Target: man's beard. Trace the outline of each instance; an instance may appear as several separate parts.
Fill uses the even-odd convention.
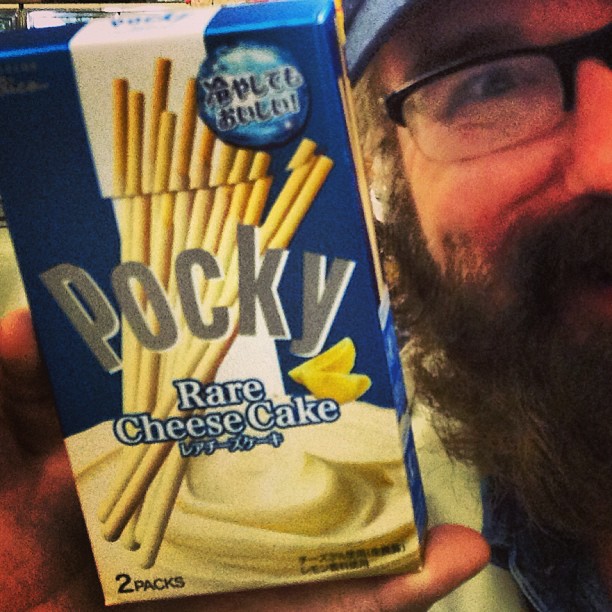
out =
[[[468,258],[470,243],[464,239],[447,240],[447,270],[442,274],[430,256],[410,202],[398,204],[383,243],[392,254],[399,271],[394,291],[398,323],[410,335],[407,351],[418,397],[434,408],[434,423],[451,455],[471,461],[517,497],[532,519],[543,527],[556,529],[582,540],[612,529],[612,320],[587,316],[581,321],[567,315],[584,285],[612,287],[612,200],[595,197],[567,205],[567,212],[547,219],[519,221],[489,260],[486,273]]]

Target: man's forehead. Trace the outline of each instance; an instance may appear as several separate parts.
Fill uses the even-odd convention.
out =
[[[409,62],[411,77],[460,60],[507,49],[521,47],[526,44],[520,28],[511,21],[502,22],[497,20],[486,23],[479,23],[475,21],[465,20],[463,28],[456,28],[454,22],[449,29],[446,23],[432,25],[426,35],[415,21],[402,29],[398,29],[395,36],[399,39],[402,50]]]
[[[520,23],[516,23],[516,16],[508,14],[503,0],[472,0],[468,2],[460,0],[431,0],[408,10],[397,21],[379,55],[384,69],[402,73],[394,75],[403,82],[426,72],[459,60],[524,44]]]
[[[383,51],[388,61],[391,54],[404,62],[404,81],[429,70],[463,59],[501,50],[528,46],[553,44],[601,27],[612,19],[612,2],[608,0],[540,0],[536,3],[529,0],[433,0],[416,5],[399,18]]]

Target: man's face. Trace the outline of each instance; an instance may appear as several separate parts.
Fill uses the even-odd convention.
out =
[[[508,254],[500,253],[500,247],[511,248],[504,240],[516,225],[533,224],[573,208],[586,197],[597,195],[609,196],[612,192],[612,71],[595,59],[582,61],[577,70],[575,108],[554,129],[538,138],[476,158],[456,161],[434,161],[420,151],[407,128],[398,128],[398,139],[416,210],[429,251],[442,270],[449,266],[447,244],[461,244],[469,254],[469,262],[455,261],[454,265],[468,274],[475,265],[481,271],[488,270]],[[607,0],[477,1],[449,1],[432,3],[398,31],[381,52],[382,84],[389,93],[426,70],[467,57],[513,48],[555,44],[601,28],[612,21],[612,4]],[[604,316],[612,322],[612,287],[586,283],[575,295],[568,296],[568,317]],[[500,292],[512,291],[512,287],[497,287]]]
[[[598,59],[585,58],[575,67],[575,104],[534,135],[484,153],[466,136],[465,145],[472,152],[464,157],[457,149],[423,151],[422,143],[408,127],[397,127],[397,140],[410,193],[408,205],[397,206],[395,227],[401,298],[408,309],[416,389],[442,413],[463,426],[447,440],[458,455],[470,458],[510,487],[536,519],[584,538],[601,528],[612,531],[612,403],[612,97],[612,70]],[[612,3],[608,0],[432,0],[414,11],[382,49],[376,62],[383,89],[389,94],[424,73],[462,59],[513,49],[556,44],[599,30],[612,22]],[[528,86],[545,83],[556,70],[521,72]],[[505,80],[489,83],[494,94],[508,85]],[[506,117],[508,133],[515,129],[512,107]],[[533,106],[546,117],[550,111],[540,100]],[[527,104],[516,106],[516,112],[525,115]]]

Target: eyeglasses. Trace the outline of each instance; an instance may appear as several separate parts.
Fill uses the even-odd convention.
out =
[[[560,124],[566,114],[575,107],[575,75],[578,64],[586,58],[597,58],[612,68],[612,23],[597,31],[556,45],[509,50],[464,61],[433,71],[403,85],[385,99],[387,113],[393,121],[409,129],[421,151],[430,158],[441,161],[456,161],[475,158],[543,136]]]

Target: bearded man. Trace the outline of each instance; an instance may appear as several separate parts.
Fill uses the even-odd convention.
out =
[[[417,399],[432,408],[435,422],[447,449],[456,457],[473,462],[484,476],[485,533],[492,547],[493,560],[509,569],[536,610],[612,610],[612,89],[612,6],[608,0],[476,0],[378,1],[347,2],[348,60],[353,80],[365,73],[359,85],[366,136],[375,194],[386,203],[388,221],[382,243],[389,254],[398,323],[409,339],[406,351]],[[381,98],[388,123],[372,100]]]

